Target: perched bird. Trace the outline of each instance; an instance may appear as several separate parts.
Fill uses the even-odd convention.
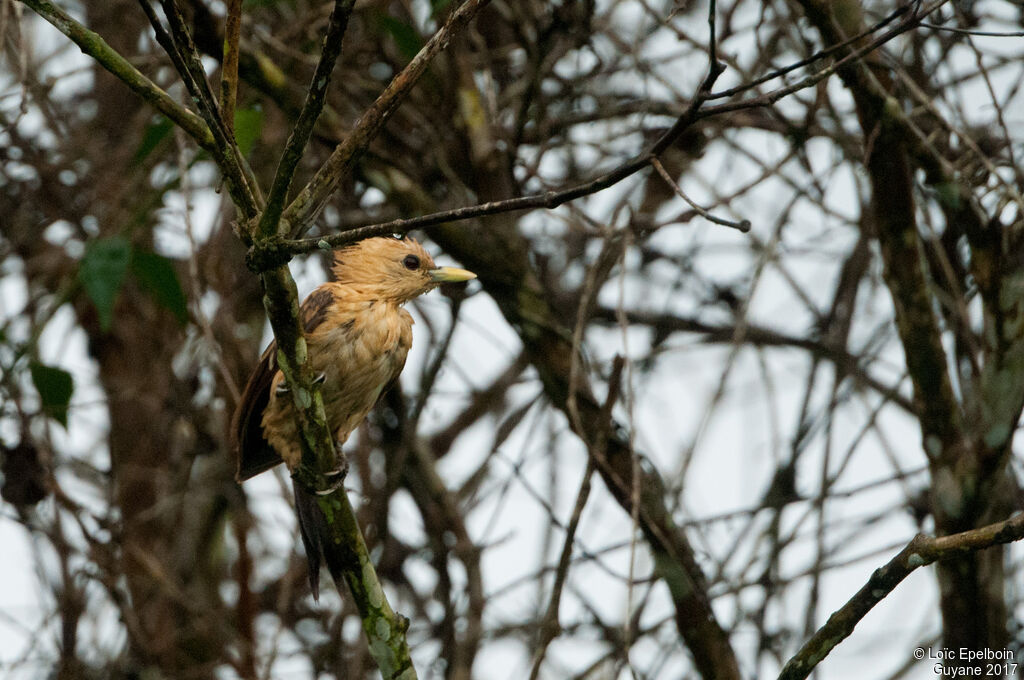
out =
[[[379,397],[399,377],[412,342],[412,316],[401,305],[445,282],[458,282],[476,278],[472,272],[450,267],[436,267],[431,257],[414,238],[369,238],[336,252],[332,269],[335,280],[320,285],[303,302],[300,310],[311,366],[321,389],[327,419],[339,447],[367,416]],[[276,342],[272,342],[263,354],[247,384],[233,418],[230,443],[237,459],[237,479],[242,482],[284,461],[291,471],[300,463],[301,449],[292,399],[277,362]],[[314,598],[318,597],[320,563],[325,562],[336,581],[341,567],[328,544],[328,526],[310,491],[293,479],[299,525],[309,564],[309,579]]]

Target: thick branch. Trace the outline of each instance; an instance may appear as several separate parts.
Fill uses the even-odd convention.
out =
[[[872,186],[871,202],[877,236],[882,252],[885,279],[893,299],[897,326],[905,352],[907,367],[914,386],[915,401],[927,453],[933,459],[959,452],[962,445],[961,414],[954,394],[921,255],[921,243],[918,235],[912,169],[908,156],[906,139],[900,126],[894,123],[896,103],[863,83],[874,77],[890,87],[889,74],[864,62],[843,67],[838,73],[853,95],[867,147],[865,163]],[[816,27],[829,42],[841,42],[848,35],[862,31],[859,11],[842,12],[845,25],[836,25],[836,6],[819,0],[802,0],[801,4]]]
[[[264,302],[278,346],[278,363],[292,394],[301,435],[302,463],[292,474],[299,483],[314,491],[329,489],[331,485],[323,472],[337,470],[334,440],[327,422],[320,390],[313,385],[313,375],[307,356],[307,348],[299,322],[299,308],[295,282],[284,265],[262,275],[265,293]],[[317,500],[332,533],[334,544],[344,563],[344,579],[360,613],[370,650],[384,678],[410,680],[416,677],[405,636],[409,621],[394,612],[387,600],[375,571],[344,486],[318,496]]]

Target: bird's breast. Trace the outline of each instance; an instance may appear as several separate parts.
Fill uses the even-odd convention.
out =
[[[402,371],[412,340],[412,318],[406,311],[379,303],[365,305],[320,326],[309,339],[309,353],[315,372],[324,374],[323,394],[328,420],[343,438],[364,419],[384,389]]]

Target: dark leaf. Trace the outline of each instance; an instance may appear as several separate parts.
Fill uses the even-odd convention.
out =
[[[73,380],[71,374],[62,369],[46,365],[33,361],[30,365],[31,377],[41,399],[42,411],[46,414],[67,428],[67,420],[68,406],[73,390]]]
[[[40,460],[38,449],[30,444],[23,442],[14,448],[0,447],[0,472],[3,476],[3,482],[0,491],[2,498],[18,508],[24,509],[35,505],[44,499],[48,492],[46,469]]]
[[[79,269],[79,278],[88,295],[97,308],[102,329],[108,330],[111,324],[115,302],[131,258],[131,247],[127,240],[120,236],[116,236],[91,242],[87,247]]]
[[[159,116],[147,126],[143,134],[143,137],[133,158],[134,164],[141,164],[149,155],[169,134],[173,129],[173,124],[171,120],[163,116]]]
[[[445,9],[451,4],[451,0],[431,0],[431,13],[432,17],[436,17],[440,16]]]
[[[261,136],[264,118],[262,110],[253,108],[246,108],[235,111],[235,139],[243,156],[248,156],[256,142]]]
[[[424,42],[422,38],[412,25],[387,15],[381,14],[379,19],[381,27],[393,38],[402,55],[411,60],[423,46]]]
[[[170,259],[156,253],[136,251],[132,254],[131,266],[132,272],[145,290],[152,295],[156,302],[168,310],[173,314],[180,325],[185,325],[188,319],[187,300],[176,271]]]

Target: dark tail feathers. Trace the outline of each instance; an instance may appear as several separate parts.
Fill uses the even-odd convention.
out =
[[[293,487],[299,527],[308,562],[308,576],[312,594],[317,602],[319,597],[319,586],[320,568],[322,564],[326,565],[336,585],[340,585],[343,571],[343,558],[341,554],[342,547],[332,540],[330,527],[314,495],[297,481],[293,479]]]

